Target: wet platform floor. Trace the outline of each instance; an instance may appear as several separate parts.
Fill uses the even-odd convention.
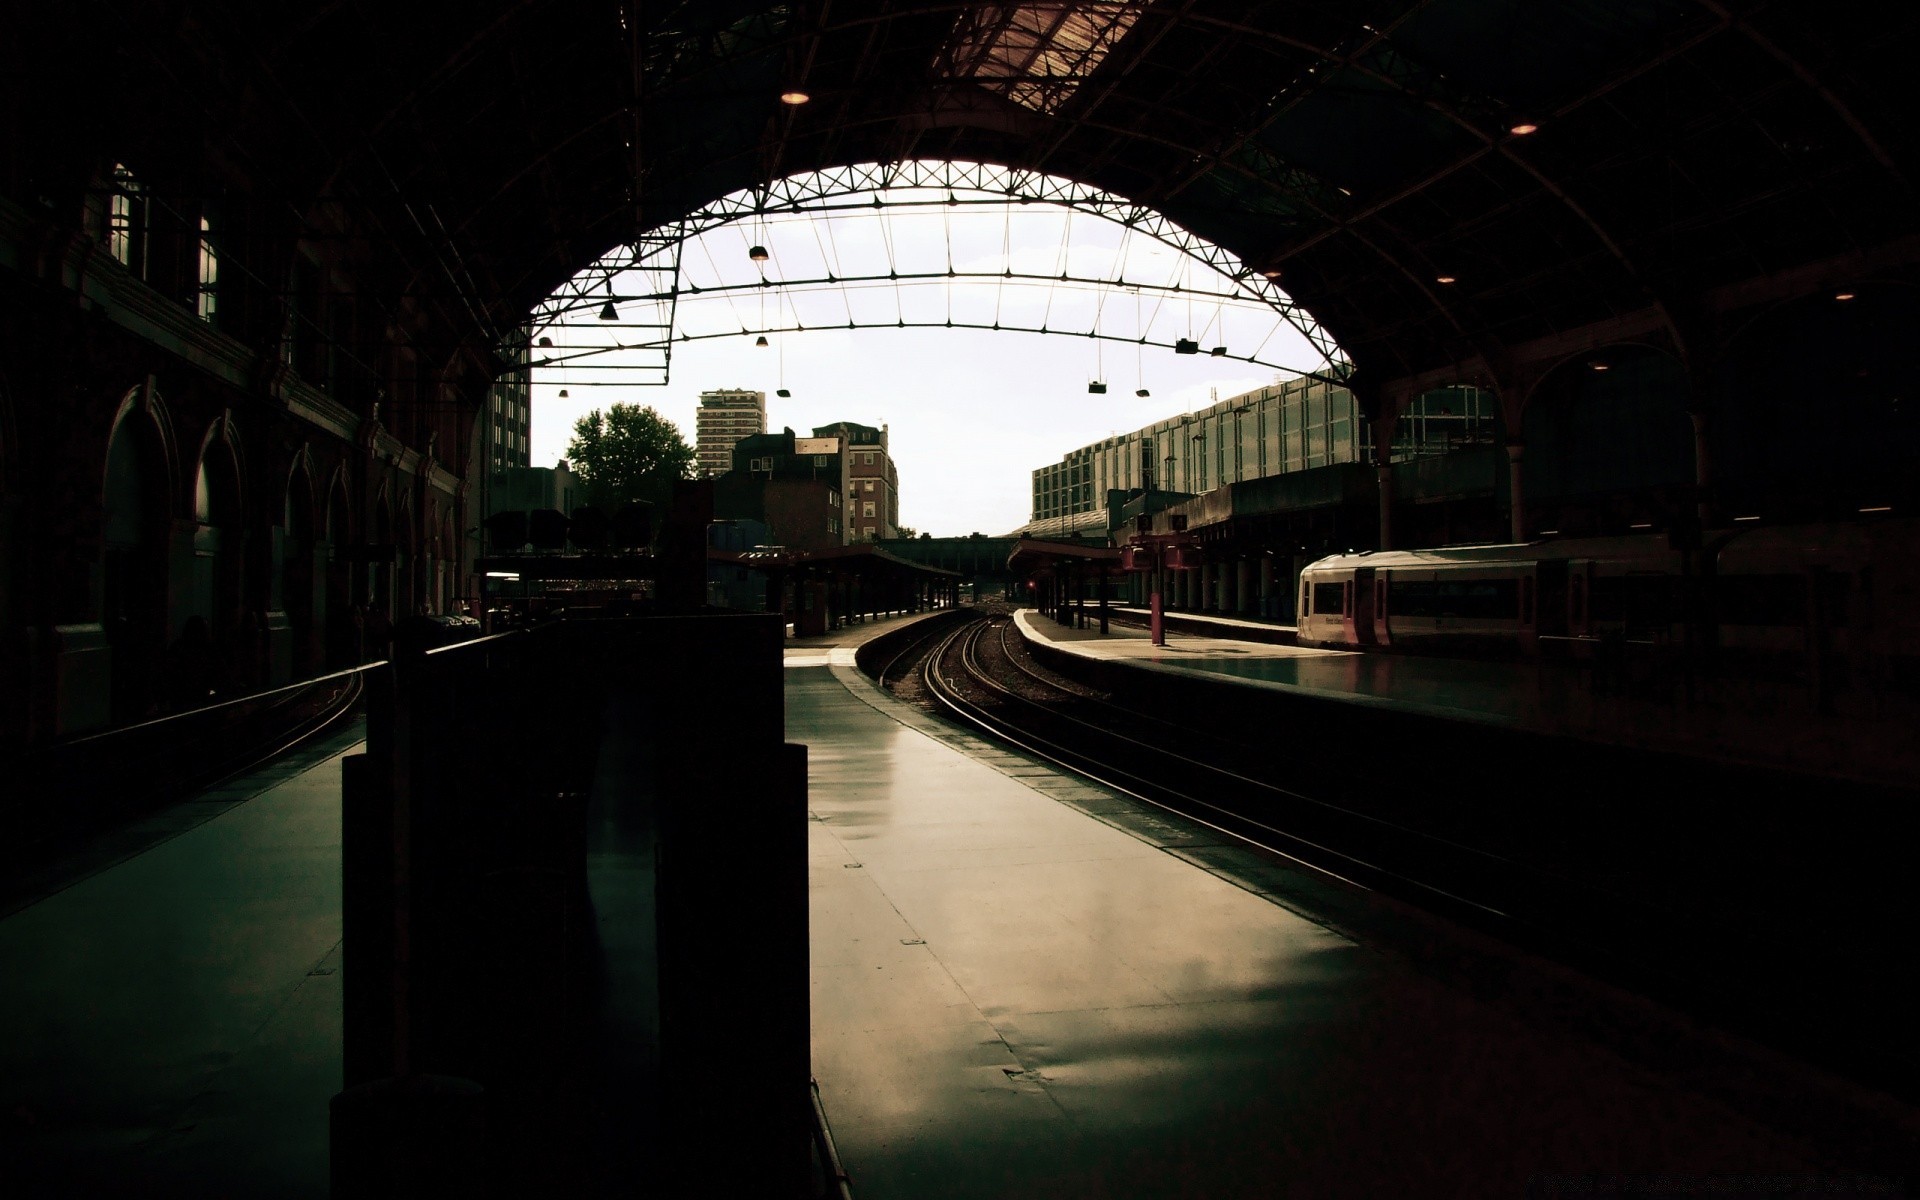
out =
[[[1350,889],[1296,871],[939,725],[880,694],[839,655],[814,654],[787,671],[789,739],[810,745],[814,1071],[856,1197],[1312,1197],[1590,1195],[1609,1182],[1768,1176],[1879,1195],[1920,1140],[1909,1108],[1692,1029],[1684,1020]]]

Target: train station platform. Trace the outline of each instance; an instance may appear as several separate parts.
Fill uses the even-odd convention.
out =
[[[895,617],[786,646],[786,737],[809,746],[812,1065],[854,1197],[1304,1197],[1592,1195],[1608,1181],[1749,1176],[1817,1181],[1821,1194],[1901,1195],[1882,1186],[1920,1140],[1920,1121],[1900,1104],[1698,1030],[1660,1010],[1343,884],[1260,854],[948,727],[882,693],[852,665],[857,644],[910,622]],[[327,1196],[329,1099],[341,1087],[340,761],[360,737],[352,728],[159,815],[153,844],[117,862],[99,862],[0,920],[0,1177],[16,1196]]]
[[[1280,690],[1334,701],[1644,749],[1906,788],[1920,782],[1920,743],[1911,738],[1912,705],[1890,702],[1876,712],[1821,712],[1801,687],[1742,683],[1718,687],[1704,684],[1691,702],[1677,684],[1656,693],[1598,688],[1588,670],[1573,664],[1455,659],[1398,653],[1331,650],[1251,639],[1238,627],[1249,622],[1185,613],[1162,647],[1153,646],[1146,630],[1114,624],[1107,635],[1058,623],[1030,609],[1021,609],[1014,618],[1027,639],[1074,656],[1159,672],[1216,677],[1223,683]]]
[[[842,650],[789,652],[787,737],[809,745],[813,1064],[831,1129],[859,1200],[956,1197],[1468,1197],[1633,1194],[1665,1178],[1743,1196],[1791,1179],[1843,1194],[1884,1184],[1920,1133],[1909,1108],[1693,1028],[1682,1018],[1135,802],[958,731],[879,691]],[[1728,1191],[1732,1176],[1774,1181]]]
[[[329,1195],[327,1101],[341,1087],[340,761],[363,737],[356,720],[343,730],[144,820],[140,848],[118,861],[82,858],[59,886],[0,920],[0,1188],[20,1197],[325,1197]]]

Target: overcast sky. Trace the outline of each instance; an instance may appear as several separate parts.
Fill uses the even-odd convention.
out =
[[[742,222],[689,241],[682,255],[680,287],[701,286],[699,297],[682,296],[675,330],[699,335],[747,327],[780,329],[763,349],[747,334],[676,343],[668,386],[569,387],[569,399],[557,398],[559,387],[608,374],[550,368],[536,372],[531,451],[536,466],[563,458],[574,421],[589,409],[617,402],[651,405],[694,442],[698,395],[720,387],[766,391],[769,429],[806,431],[841,419],[887,427],[900,478],[901,524],[939,536],[1005,533],[1030,519],[1031,472],[1082,446],[1274,381],[1274,367],[1072,335],[957,329],[843,328],[848,321],[948,320],[1042,326],[1167,341],[1182,335],[1303,370],[1322,365],[1303,339],[1264,310],[1207,300],[1207,290],[1231,291],[1228,280],[1158,243],[1095,218],[1037,204],[1013,209],[927,208]],[[1011,264],[1016,272],[1181,285],[1180,299],[1122,289],[963,278],[967,270],[999,272]],[[754,287],[763,268],[772,281],[881,275],[878,285],[792,289]],[[554,333],[563,348],[606,333],[589,319]],[[943,273],[949,266],[963,277],[906,284],[884,282],[887,271]],[[769,245],[773,258],[764,268],[748,260],[747,246]],[[646,290],[636,272],[615,280],[621,294]],[[641,305],[622,302],[622,319],[642,320]],[[1110,385],[1104,396],[1086,391],[1094,377]]]

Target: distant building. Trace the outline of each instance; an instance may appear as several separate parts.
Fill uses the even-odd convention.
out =
[[[846,458],[846,522],[849,542],[868,542],[897,537],[899,525],[899,486],[898,473],[889,452],[888,430],[885,425],[878,428],[844,421],[813,429],[816,438],[833,437],[841,440]]]
[[[490,479],[486,507],[488,516],[503,512],[549,509],[570,515],[575,505],[580,485],[565,459],[552,468],[525,466],[513,466],[494,472]]]
[[[501,373],[489,389],[481,437],[488,471],[498,472],[508,467],[530,467],[530,410],[531,398],[528,329],[521,328],[508,335],[503,344],[503,355],[514,368]]]
[[[1372,458],[1371,430],[1349,389],[1324,379],[1302,377],[1254,390],[1073,451],[1057,463],[1033,471],[1032,520],[1024,529],[1031,536],[1106,535],[1108,491],[1132,494],[1147,490],[1197,496],[1233,484],[1336,465],[1367,462]],[[1460,386],[1422,394],[1399,420],[1390,454],[1393,463],[1492,443],[1496,418],[1493,394]]]
[[[766,526],[775,544],[798,550],[826,549],[847,543],[845,486],[847,474],[843,439],[836,437],[798,438],[790,428],[778,433],[763,433],[744,438],[733,446],[732,469],[714,482],[714,515],[717,520],[758,521]]]
[[[719,476],[732,468],[733,449],[739,439],[766,433],[766,401],[764,392],[735,389],[702,392],[697,417],[696,469],[701,476]]]

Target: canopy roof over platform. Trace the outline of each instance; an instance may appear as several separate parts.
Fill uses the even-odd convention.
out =
[[[1008,561],[1008,568],[1017,574],[1038,574],[1062,568],[1089,567],[1099,570],[1118,569],[1122,553],[1114,548],[1084,544],[1053,542],[1031,539],[1020,539]]]
[[[133,148],[209,142],[215,161],[247,175],[313,230],[383,230],[397,252],[373,254],[394,294],[432,297],[458,342],[489,346],[584,265],[722,196],[805,171],[921,159],[981,162],[1085,182],[1162,213],[1278,281],[1373,382],[1459,375],[1461,363],[1498,364],[1518,346],[1597,331],[1658,342],[1681,354],[1725,313],[1916,258],[1913,125],[1901,119],[1918,7],[1849,0],[1444,0],[955,4],[926,0],[754,3],[747,0],[479,0],[452,13],[437,6],[240,5],[191,0],[168,5],[32,6],[18,14],[7,64],[14,97],[60,97],[13,132],[59,153],[70,132]],[[72,87],[72,57],[44,47],[89,45],[114,67]]]

